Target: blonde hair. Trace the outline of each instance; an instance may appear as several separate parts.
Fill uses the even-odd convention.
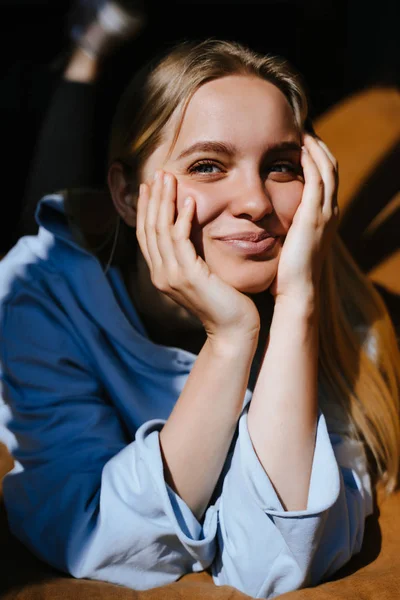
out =
[[[346,434],[365,443],[371,469],[388,494],[394,491],[398,483],[400,452],[400,420],[399,415],[400,375],[400,356],[393,325],[382,299],[372,284],[353,261],[337,234],[325,263],[321,281],[320,348],[319,357],[319,383],[324,395],[326,406],[336,410]],[[133,185],[137,186],[141,167],[145,161],[162,141],[166,124],[177,110],[179,117],[175,140],[188,102],[198,88],[207,82],[233,74],[257,76],[272,83],[282,91],[292,108],[295,120],[300,130],[312,130],[308,117],[307,95],[301,78],[284,59],[269,55],[263,56],[237,43],[210,39],[199,43],[181,43],[155,65],[151,65],[134,79],[123,94],[114,119],[110,144],[109,163],[120,160],[130,172]],[[132,229],[128,237],[132,248]],[[119,259],[127,254],[123,249]]]

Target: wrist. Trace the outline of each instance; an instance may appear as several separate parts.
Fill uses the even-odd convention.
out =
[[[214,354],[220,357],[234,358],[239,356],[243,360],[247,355],[249,359],[253,358],[257,348],[259,330],[243,331],[237,331],[233,332],[222,332],[215,334],[209,334],[207,338],[207,343]]]
[[[305,321],[314,322],[319,316],[320,302],[318,293],[315,291],[306,291],[300,292],[295,296],[288,296],[280,295],[276,297],[275,302],[274,312],[284,312],[292,315]]]

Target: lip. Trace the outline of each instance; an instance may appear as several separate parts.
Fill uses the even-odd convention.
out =
[[[276,237],[265,231],[257,232],[247,232],[237,233],[216,238],[223,241],[234,241],[240,240],[252,242],[258,242],[267,238]]]
[[[230,246],[236,251],[238,251],[243,254],[252,255],[257,255],[261,254],[266,253],[272,250],[276,245],[278,237],[273,237],[268,235],[268,236],[263,238],[258,241],[251,241],[247,239],[229,238],[218,238],[218,240],[223,242],[229,246]]]

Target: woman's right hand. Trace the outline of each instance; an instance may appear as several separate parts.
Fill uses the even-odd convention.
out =
[[[173,174],[157,170],[154,182],[150,184],[141,183],[137,208],[136,235],[142,252],[150,270],[152,283],[159,290],[188,310],[201,321],[209,338],[221,340],[235,341],[238,334],[242,334],[254,341],[258,339],[260,323],[258,311],[253,301],[245,295],[226,283],[219,277],[211,272],[203,259],[198,255],[190,238],[192,222],[195,211],[195,202],[192,197],[179,211],[175,222],[175,213],[177,198],[177,180]]]

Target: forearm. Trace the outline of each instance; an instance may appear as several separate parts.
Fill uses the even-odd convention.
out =
[[[296,306],[278,301],[275,306],[268,345],[259,374],[248,413],[248,429],[256,453],[286,510],[301,510],[307,508],[308,493],[315,445],[315,438],[318,410],[317,387],[318,351],[318,300],[302,305],[300,301]]]
[[[164,463],[166,481],[191,509],[198,520],[202,519],[223,467],[241,411],[257,340],[242,339],[238,336],[235,343],[220,345],[207,340],[200,353],[187,380],[186,384],[168,420],[160,433],[160,442]]]

